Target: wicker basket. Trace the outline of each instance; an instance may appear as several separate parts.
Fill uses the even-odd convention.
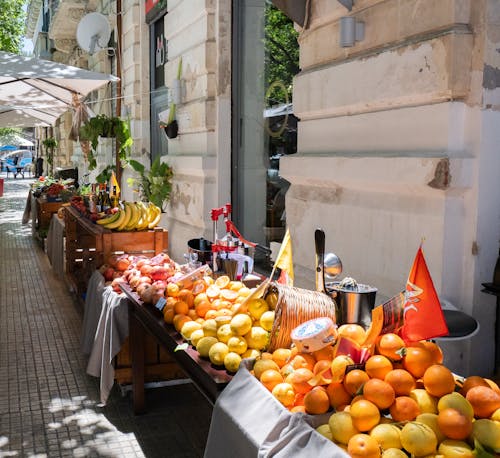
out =
[[[335,324],[337,306],[333,298],[324,293],[280,284],[272,282],[268,285],[263,297],[272,292],[278,293],[278,299],[275,311],[275,317],[273,326],[271,332],[269,344],[267,351],[272,352],[278,348],[289,348],[292,343],[290,335],[292,330],[299,325],[309,320],[320,317],[330,317]]]

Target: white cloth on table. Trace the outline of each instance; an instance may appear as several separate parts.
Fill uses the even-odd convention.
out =
[[[109,286],[104,289],[102,296],[102,309],[95,335],[94,342],[87,367],[87,374],[100,378],[100,401],[105,404],[114,383],[114,373],[113,358],[117,355],[129,333],[128,318],[128,298],[123,294],[118,294]]]
[[[105,285],[105,281],[103,276],[97,269],[91,276],[88,283],[85,300],[81,340],[81,349],[84,354],[88,355],[91,353],[98,324],[102,309],[103,299],[103,293]]]
[[[60,277],[62,277],[64,273],[64,229],[65,227],[63,218],[59,218],[57,214],[53,214],[51,219],[46,241],[47,251],[47,255],[52,266],[53,271]]]
[[[232,458],[236,456],[243,458],[268,457],[272,456],[309,458],[314,456],[349,457],[344,451],[315,431],[314,427],[327,422],[329,415],[318,418],[302,414],[293,414],[286,410],[248,370],[244,361],[233,378],[218,397],[214,406],[204,458]]]

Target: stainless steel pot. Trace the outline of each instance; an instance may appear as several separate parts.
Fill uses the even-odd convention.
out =
[[[202,262],[202,264],[210,264],[212,261],[212,252],[211,250],[212,242],[209,241],[202,238],[198,238],[196,239],[192,239],[188,241],[188,253],[196,253],[198,257],[198,261]]]
[[[327,292],[334,298],[337,303],[338,308],[337,325],[348,324],[359,324],[365,328],[369,327],[371,323],[371,313],[375,305],[375,301],[377,289],[368,285],[358,284],[352,287],[341,287],[337,281],[326,285]]]

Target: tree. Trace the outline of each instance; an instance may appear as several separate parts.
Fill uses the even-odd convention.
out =
[[[22,47],[22,39],[25,27],[26,12],[23,10],[27,0],[0,0],[0,22],[1,26],[0,31],[0,50],[18,54],[20,54]]]
[[[299,71],[299,47],[297,41],[298,34],[294,28],[293,22],[279,10],[274,6],[269,3],[266,7],[265,35],[266,63],[266,88],[270,87],[272,83],[278,81],[282,82],[288,93],[289,98],[291,99],[293,78]],[[278,90],[270,94],[272,98],[273,104],[281,103],[285,103],[285,95]]]

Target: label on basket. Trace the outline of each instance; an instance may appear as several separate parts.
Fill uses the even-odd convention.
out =
[[[160,297],[156,304],[155,303],[155,307],[161,311],[162,312],[166,304],[166,298],[164,297]]]

